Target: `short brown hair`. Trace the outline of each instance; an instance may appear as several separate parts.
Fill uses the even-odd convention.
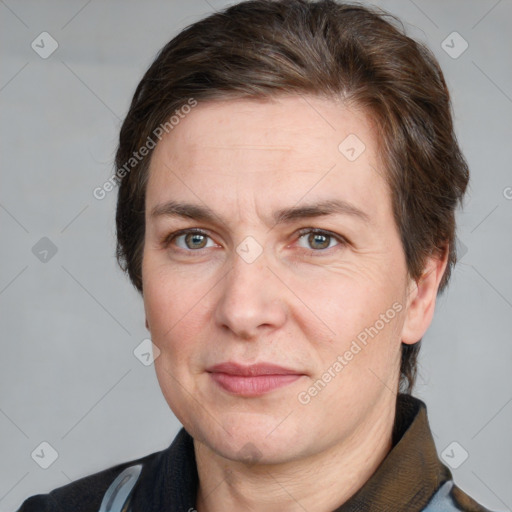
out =
[[[196,101],[238,98],[264,98],[287,94],[309,94],[342,99],[346,104],[365,109],[378,126],[380,152],[391,192],[395,220],[400,233],[410,277],[417,280],[423,275],[426,256],[448,252],[448,265],[439,287],[440,292],[445,288],[456,260],[455,233],[455,209],[462,200],[469,178],[468,166],[459,148],[453,128],[450,97],[442,72],[434,56],[428,48],[408,37],[400,21],[382,9],[326,0],[251,0],[234,5],[190,25],[169,42],[160,52],[138,85],[121,129],[116,159],[116,172],[120,183],[116,216],[118,261],[138,290],[143,293],[141,271],[145,229],[145,193],[151,151],[127,170],[126,164],[133,156],[174,113],[192,98]],[[420,341],[413,345],[402,345],[400,388],[410,392],[414,384]]]

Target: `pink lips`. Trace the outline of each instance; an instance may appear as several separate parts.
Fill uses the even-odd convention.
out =
[[[289,384],[300,378],[303,374],[294,370],[267,363],[262,363],[246,366],[231,362],[226,362],[207,369],[214,381],[225,390],[231,393],[242,396],[251,397],[258,396]]]

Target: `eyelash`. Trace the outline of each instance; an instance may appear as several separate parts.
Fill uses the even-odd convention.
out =
[[[342,248],[350,243],[345,237],[319,228],[302,228],[296,232],[299,239],[308,234],[319,234],[328,237],[333,238],[339,242],[339,244],[335,246],[323,249],[316,250],[301,248],[307,253],[312,256],[322,255],[330,252],[337,247]],[[168,248],[172,242],[180,236],[191,234],[198,234],[203,235],[211,239],[210,235],[207,232],[197,228],[188,228],[171,233],[165,236],[162,241],[163,248]],[[180,248],[178,246],[178,251],[186,254],[191,257],[195,253],[199,253],[202,249],[193,250]]]

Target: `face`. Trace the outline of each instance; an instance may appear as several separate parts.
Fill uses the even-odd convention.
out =
[[[401,336],[408,307],[408,284],[405,257],[393,216],[390,191],[385,182],[372,124],[366,114],[314,96],[289,96],[269,101],[240,100],[200,103],[156,146],[151,161],[146,196],[146,230],[142,269],[145,311],[152,339],[161,352],[155,361],[158,380],[169,406],[191,435],[216,453],[235,461],[252,456],[262,461],[277,463],[312,456],[348,439],[374,420],[381,404],[393,405],[399,374]]]

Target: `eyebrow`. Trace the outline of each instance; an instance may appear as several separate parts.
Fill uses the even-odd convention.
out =
[[[338,199],[332,199],[315,203],[281,209],[276,211],[272,214],[272,218],[275,224],[284,224],[303,219],[325,216],[340,215],[348,215],[361,220],[368,224],[371,221],[369,215],[354,205],[346,201]],[[212,223],[220,219],[223,224],[227,224],[223,219],[209,208],[205,206],[190,203],[171,201],[155,206],[152,210],[150,216],[153,218],[163,216],[179,217]]]

